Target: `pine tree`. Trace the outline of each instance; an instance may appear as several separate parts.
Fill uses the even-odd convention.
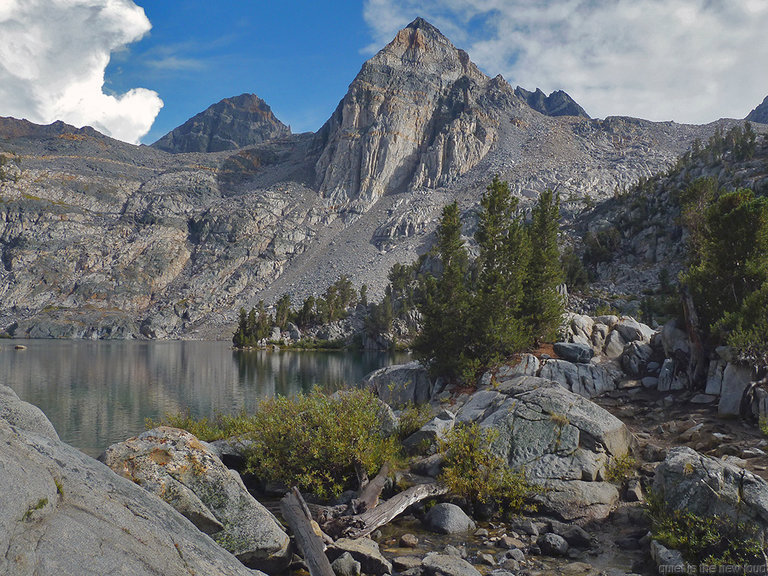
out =
[[[467,287],[468,256],[461,237],[461,224],[458,203],[454,203],[444,208],[437,232],[437,250],[442,269],[441,277],[425,276],[421,288],[422,295],[421,310],[423,317],[423,330],[414,343],[414,351],[426,364],[434,376],[456,377],[470,360],[465,349],[466,332],[469,316],[469,295]]]
[[[556,287],[563,282],[563,274],[557,242],[557,235],[559,227],[559,196],[555,195],[550,189],[541,194],[538,202],[532,210],[532,218],[527,228],[531,251],[531,259],[524,287],[525,295],[523,311],[530,328],[533,339],[537,341],[554,339],[560,324],[564,308],[564,302]]]
[[[529,336],[521,316],[524,292],[522,285],[528,269],[529,250],[528,239],[521,217],[516,214],[517,199],[512,197],[508,182],[502,182],[496,175],[482,197],[477,229],[475,237],[478,243],[479,255],[476,263],[477,271],[477,283],[472,305],[472,340],[474,347],[474,356],[485,366],[494,360],[503,359],[528,345]]]
[[[275,325],[279,326],[281,329],[285,329],[288,323],[291,312],[290,307],[291,306],[290,297],[287,293],[281,296],[276,305],[275,320]]]
[[[240,307],[239,314],[238,327],[233,336],[233,346],[240,348],[247,345],[247,314],[244,308]]]

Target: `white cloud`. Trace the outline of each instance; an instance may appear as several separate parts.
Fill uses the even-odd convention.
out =
[[[105,70],[112,52],[142,38],[152,28],[144,12],[130,0],[1,0],[0,5],[0,115],[27,119],[37,123],[49,123],[58,119],[78,126],[89,125],[114,138],[135,143],[148,132],[163,103],[156,92],[142,88],[135,88],[122,95],[105,94],[103,90]]]
[[[501,73],[510,83],[532,89],[538,86],[547,92],[560,88],[570,93],[592,116],[628,115],[655,120],[703,123],[722,117],[743,117],[768,94],[768,33],[768,1],[759,0],[549,0],[365,0],[364,16],[379,44],[389,41],[396,31],[419,14],[436,25],[490,75]]]

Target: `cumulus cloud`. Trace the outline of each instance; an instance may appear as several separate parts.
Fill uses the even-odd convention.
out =
[[[104,133],[118,139],[135,143],[148,132],[163,103],[156,92],[142,88],[134,88],[123,94],[104,93],[104,73],[112,52],[140,39],[150,30],[151,25],[143,10],[130,0],[1,0],[0,5],[0,115],[27,119],[37,123],[49,123],[58,119],[77,126],[90,125]]]
[[[768,3],[764,0],[673,0],[473,0],[365,0],[364,15],[377,43],[387,42],[397,30],[419,14],[435,24],[490,75],[501,73],[510,83],[531,89],[539,87],[546,91],[565,89],[593,116],[628,115],[655,120],[703,123],[722,117],[743,117],[768,94],[768,76],[764,75],[768,55]]]

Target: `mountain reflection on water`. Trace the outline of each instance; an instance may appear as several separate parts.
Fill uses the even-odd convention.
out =
[[[11,387],[23,399],[40,407],[51,421],[62,439],[95,457],[112,443],[123,440],[144,430],[146,418],[158,419],[165,413],[189,410],[193,416],[210,416],[218,412],[229,413],[254,409],[262,397],[296,394],[317,385],[330,390],[357,384],[366,374],[380,367],[409,360],[407,355],[373,352],[232,351],[228,342],[177,342],[26,340],[22,341],[0,341],[0,383]],[[16,343],[26,346],[26,350],[13,349]]]

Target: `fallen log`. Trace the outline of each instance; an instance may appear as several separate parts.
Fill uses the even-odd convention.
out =
[[[357,498],[352,501],[351,506],[351,514],[359,514],[372,509],[376,507],[378,503],[380,495],[384,488],[389,474],[389,464],[384,464],[376,477],[372,480],[367,482]]]
[[[342,516],[331,519],[322,524],[322,529],[335,539],[340,537],[357,538],[367,536],[377,529],[386,524],[403,512],[410,506],[422,500],[447,493],[448,489],[439,483],[428,483],[413,486],[361,514],[350,516]]]
[[[311,576],[335,576],[329,561],[325,554],[325,546],[320,529],[313,521],[308,508],[297,487],[293,487],[283,498],[280,505],[283,517],[291,528],[297,545],[302,554]]]

